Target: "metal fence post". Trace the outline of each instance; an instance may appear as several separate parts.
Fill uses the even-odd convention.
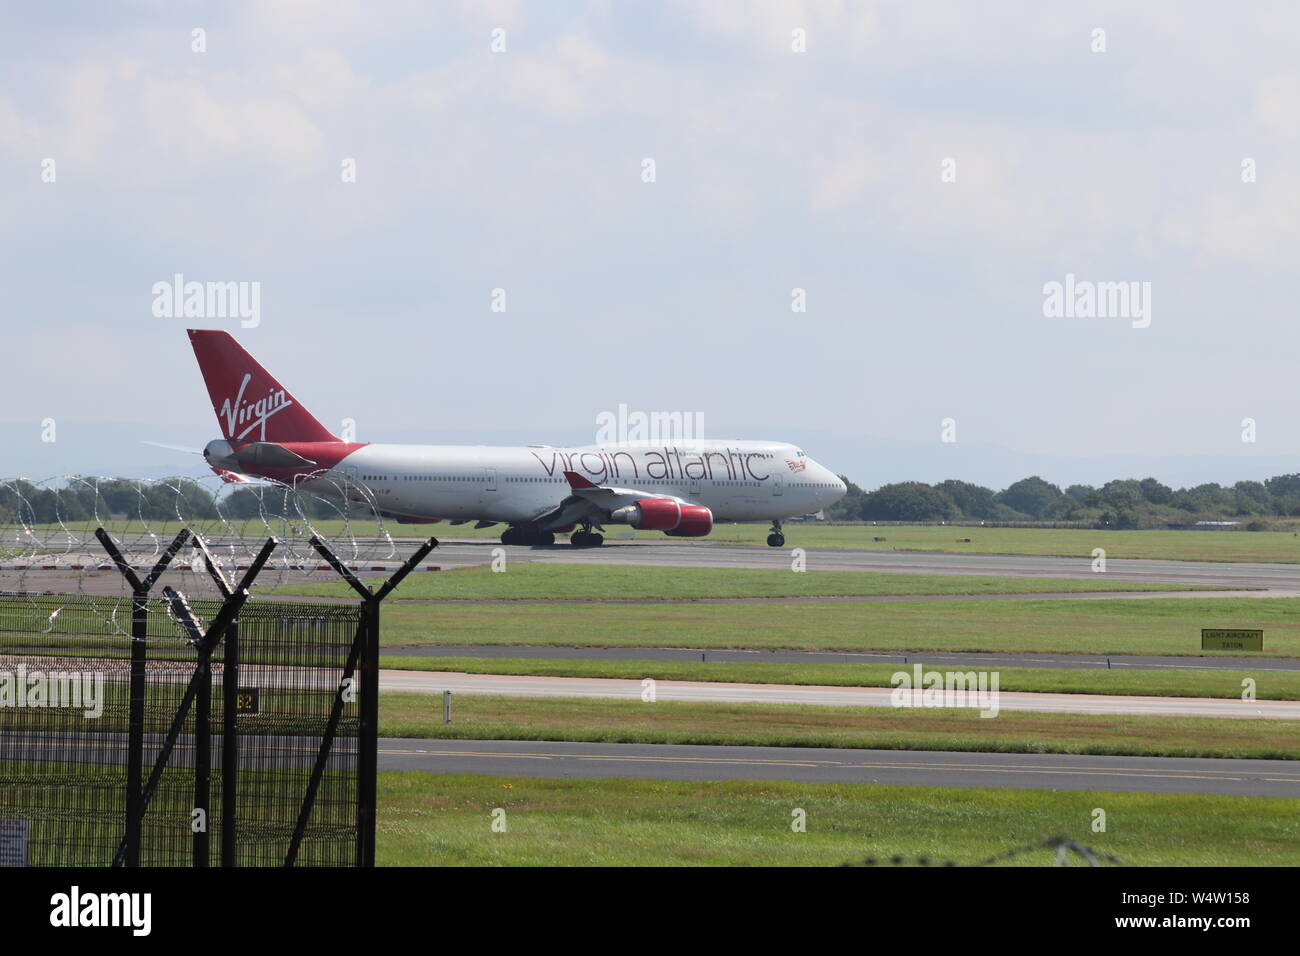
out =
[[[239,760],[239,742],[237,725],[239,676],[239,623],[237,615],[226,627],[222,638],[225,643],[223,656],[222,707],[223,712],[222,767],[222,867],[237,867],[237,791]],[[206,568],[226,603],[239,592],[246,593],[278,545],[274,537],[269,537],[238,584],[234,586],[224,575],[202,536],[195,535],[195,544],[203,555]]]
[[[145,690],[147,640],[147,591],[137,587],[133,592],[132,613],[132,638],[129,695],[128,750],[125,838],[126,845],[125,866],[139,867],[142,822],[140,808],[142,789]]]
[[[222,785],[222,867],[237,866],[237,788],[239,757],[237,718],[239,675],[239,626],[237,620],[227,628],[224,641],[222,690],[223,694]]]
[[[94,534],[111,558],[119,572],[132,588],[132,636],[128,728],[128,763],[126,793],[126,813],[121,862],[128,866],[139,866],[140,859],[143,806],[142,780],[146,685],[146,663],[148,632],[148,594],[190,536],[189,529],[181,529],[145,578],[140,579],[105,529],[100,525]]]
[[[378,675],[379,653],[380,599],[373,598],[363,602],[364,636],[362,657],[360,662],[361,678],[360,684],[361,698],[359,735],[358,798],[357,818],[358,832],[358,866],[373,867],[375,863],[377,784],[377,747],[379,712],[379,684]]]
[[[436,538],[428,538],[377,591],[372,591],[328,547],[318,536],[313,535],[309,542],[361,598],[361,621],[353,652],[360,675],[359,687],[361,695],[358,740],[357,865],[373,867],[375,862],[377,786],[377,747],[379,714],[380,604],[438,543]],[[287,867],[294,865],[298,848],[309,819],[316,788],[333,738],[333,727],[337,725],[342,698],[338,695],[330,720],[331,726],[324,739],[286,860]],[[352,673],[350,662],[346,673]]]
[[[193,863],[195,867],[207,867],[209,863],[209,844],[211,777],[211,707],[212,673],[209,659],[201,661],[200,681],[195,706],[196,710],[194,740],[196,750],[195,759],[195,809],[202,811],[201,827],[193,834]]]

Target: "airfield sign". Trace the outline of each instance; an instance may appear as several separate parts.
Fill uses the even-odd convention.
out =
[[[1263,629],[1217,629],[1203,628],[1201,632],[1201,650],[1226,650],[1263,651]]]

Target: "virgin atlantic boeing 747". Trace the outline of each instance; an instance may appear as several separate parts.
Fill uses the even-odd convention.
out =
[[[507,524],[500,541],[507,545],[553,544],[557,533],[571,532],[570,542],[578,547],[602,545],[605,525],[618,524],[685,537],[707,536],[716,522],[771,521],[768,545],[783,546],[782,520],[820,510],[844,497],[846,485],[835,475],[789,443],[693,439],[659,444],[632,442],[561,448],[541,444],[517,447],[375,444],[346,441],[332,434],[224,330],[189,330],[189,335],[223,435],[207,444],[202,454],[210,467],[228,480],[269,479],[335,495],[352,484],[366,487],[380,513],[402,523],[477,521],[476,527]]]

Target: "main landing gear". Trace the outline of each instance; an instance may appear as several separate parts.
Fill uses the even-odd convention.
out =
[[[785,541],[780,520],[774,520],[772,525],[771,532],[767,538],[767,544],[771,547],[780,547],[784,545]]]
[[[548,531],[541,531],[533,524],[520,524],[508,527],[500,536],[501,543],[505,545],[518,546],[548,546],[555,544],[555,533]],[[594,532],[591,524],[584,524],[581,529],[572,533],[569,539],[571,544],[576,547],[600,547],[605,539],[602,534]]]
[[[575,547],[598,547],[603,544],[604,538],[602,534],[591,531],[591,525],[584,525],[582,530],[576,531],[570,535],[570,543]]]
[[[501,544],[508,545],[539,546],[553,545],[555,541],[554,533],[540,531],[534,527],[526,525],[520,525],[510,527],[500,535]]]

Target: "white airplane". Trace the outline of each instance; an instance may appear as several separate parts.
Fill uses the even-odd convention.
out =
[[[789,443],[692,439],[661,444],[634,442],[562,448],[542,444],[517,447],[374,444],[345,441],[332,434],[225,331],[188,330],[223,436],[208,443],[202,453],[209,466],[226,480],[270,479],[337,496],[348,484],[365,486],[380,513],[401,523],[476,522],[475,528],[507,523],[501,542],[507,545],[553,545],[556,533],[570,532],[573,546],[599,546],[608,523],[684,537],[708,536],[716,521],[771,521],[768,545],[783,546],[782,520],[819,511],[843,497],[847,486],[835,475]]]

